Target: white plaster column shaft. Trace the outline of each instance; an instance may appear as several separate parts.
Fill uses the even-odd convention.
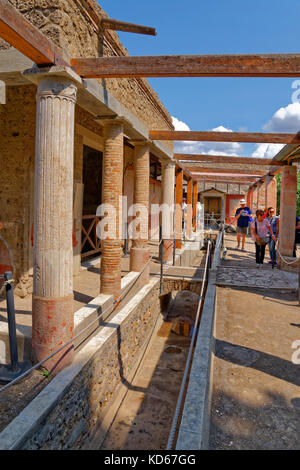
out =
[[[172,257],[173,249],[173,240],[174,232],[173,228],[174,214],[174,208],[175,174],[175,163],[171,161],[163,162],[162,183],[162,201],[164,208],[162,214],[162,231],[164,240],[164,259],[169,261]]]
[[[53,76],[39,79],[37,96],[36,151],[35,168],[34,231],[34,280],[33,303],[33,351],[36,359],[40,360],[73,336],[73,250],[72,246],[73,204],[73,166],[74,144],[74,117],[77,89],[76,85],[69,78]],[[48,364],[48,368],[54,366],[61,355],[56,355]],[[70,362],[71,353],[65,356],[57,368],[61,368],[62,363]]]

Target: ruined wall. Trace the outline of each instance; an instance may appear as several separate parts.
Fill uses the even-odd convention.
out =
[[[39,0],[9,0],[28,20],[38,28],[50,39],[68,53],[70,57],[91,57],[123,55],[129,55],[121,43],[117,34],[112,31],[102,31],[97,24],[101,18],[108,16],[94,0]],[[128,79],[107,79],[99,80],[120,102],[150,128],[155,129],[173,129],[170,115],[160,101],[157,95],[150,86],[146,79],[138,78]],[[172,149],[174,144],[170,142],[166,144]]]
[[[143,287],[139,294],[139,299],[132,299],[129,304],[93,337],[78,353],[73,365],[59,373],[23,410],[0,434],[0,449],[48,450],[81,449],[91,442],[96,430],[97,432],[105,421],[105,430],[110,420],[104,421],[108,412],[124,397],[118,393],[122,391],[122,382],[125,387],[130,386],[137,367],[158,318],[170,305],[170,292],[186,290],[199,294],[201,289],[201,282],[185,280],[165,280],[163,288],[163,298],[159,299],[160,279],[152,279],[151,284]],[[20,433],[20,421],[22,432],[21,439],[18,438]]]
[[[113,333],[107,341],[97,351],[80,372],[66,391],[65,395],[59,398],[54,408],[37,426],[32,435],[28,437],[21,449],[52,449],[80,449],[93,434],[120,390],[121,378],[125,383],[139,358],[144,345],[160,312],[159,285],[157,281],[153,288],[121,323],[119,329],[115,328]]]

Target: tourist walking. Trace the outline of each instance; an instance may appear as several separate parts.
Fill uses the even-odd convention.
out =
[[[255,242],[256,252],[256,267],[262,269],[265,255],[265,250],[266,246],[269,242],[269,234],[271,234],[272,240],[276,239],[274,234],[267,218],[265,219],[263,218],[264,214],[264,211],[258,209],[256,212],[256,217],[251,226],[252,232],[252,237]]]
[[[241,233],[242,235],[242,251],[245,251],[245,242],[246,236],[248,232],[249,223],[252,221],[251,215],[252,215],[250,208],[246,206],[246,202],[245,199],[241,199],[243,200],[240,200],[240,207],[236,210],[235,217],[236,221],[237,219],[237,247],[235,248],[239,249],[240,245]]]
[[[277,265],[276,244],[279,234],[279,217],[275,215],[275,211],[273,207],[269,207],[268,210],[268,214],[267,219],[270,225],[274,237],[273,238],[270,232],[269,237],[269,247],[270,257],[271,259],[269,263],[276,267]]]

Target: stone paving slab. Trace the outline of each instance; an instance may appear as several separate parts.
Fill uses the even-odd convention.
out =
[[[262,269],[245,267],[218,267],[216,285],[228,285],[246,287],[252,287],[274,289],[289,289],[294,290],[298,288],[298,276],[299,275],[282,271],[268,267]]]

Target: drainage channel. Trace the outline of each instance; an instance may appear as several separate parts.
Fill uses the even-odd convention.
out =
[[[201,308],[199,308],[199,295],[188,290],[174,291],[169,295],[169,307],[160,316],[155,326],[153,333],[132,381],[125,384],[127,391],[121,403],[112,410],[112,420],[106,429],[101,429],[85,447],[89,449],[113,450],[140,450],[167,449],[170,433],[172,428],[175,436],[180,422],[180,413],[184,402],[184,398],[180,406],[178,402],[178,397],[185,394],[182,390],[182,382],[185,375],[188,379],[187,368],[187,361],[191,355],[189,352],[191,344],[197,312],[201,315]],[[173,418],[179,408],[179,418],[175,423]]]

